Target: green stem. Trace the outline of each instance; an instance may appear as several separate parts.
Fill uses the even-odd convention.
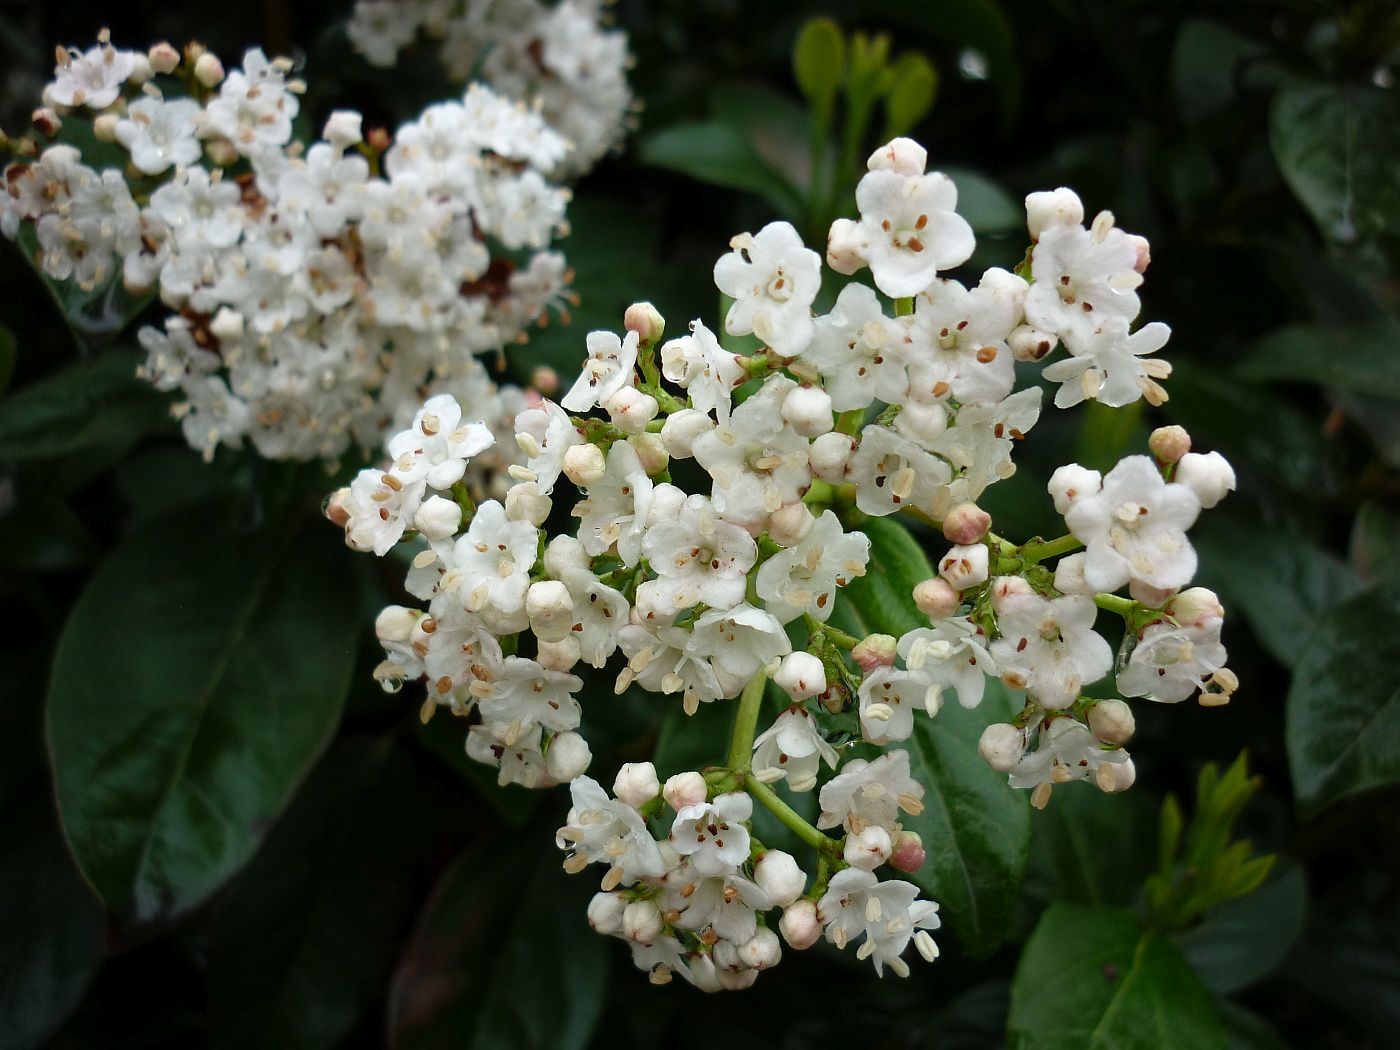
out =
[[[895,299],[894,304],[896,317],[911,316],[914,311],[914,297],[900,297]]]
[[[804,620],[808,631],[809,637],[818,634],[824,635],[828,640],[838,647],[847,650],[852,650],[861,640],[827,624],[822,623],[809,614],[804,614]]]
[[[1127,619],[1136,607],[1137,603],[1132,599],[1112,594],[1100,593],[1095,596],[1094,601],[1099,608],[1115,613]]]
[[[824,855],[833,854],[837,843],[813,826],[781,799],[771,787],[750,777],[745,780],[744,789],[771,812],[787,827],[803,841]]]
[[[1085,545],[1074,536],[1068,534],[1049,541],[1035,541],[1025,544],[1018,552],[1018,556],[1027,563],[1036,563],[1080,549]]]
[[[760,668],[749,681],[741,694],[732,734],[727,767],[736,770],[747,770],[751,767],[753,743],[767,679],[765,672]]]
[[[857,433],[864,421],[866,409],[853,409],[848,411],[840,413],[836,419],[835,430],[843,434],[852,435]]]

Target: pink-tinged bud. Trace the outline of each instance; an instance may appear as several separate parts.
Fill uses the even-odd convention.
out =
[[[926,861],[926,852],[918,834],[910,831],[901,831],[896,838],[889,860],[890,865],[898,870],[909,873],[918,871]]]
[[[1128,234],[1128,241],[1134,245],[1136,253],[1134,265],[1134,270],[1139,274],[1144,273],[1150,264],[1151,259],[1149,242],[1144,236]]]
[[[829,232],[826,259],[828,266],[836,272],[845,275],[852,275],[866,265],[868,260],[868,241],[860,234],[858,226],[852,219],[838,219],[833,222]]]
[[[640,434],[645,431],[646,425],[659,413],[659,404],[654,397],[631,386],[624,386],[608,398],[602,406],[609,414],[612,423],[620,429],[630,434]]]
[[[881,825],[866,825],[859,833],[854,832],[847,835],[843,852],[843,859],[851,866],[871,871],[887,861],[891,857],[893,844],[889,832]]]
[[[610,935],[620,932],[622,928],[622,915],[628,903],[626,896],[619,892],[599,892],[593,897],[587,908],[587,916],[590,926],[599,934]]]
[[[626,763],[622,765],[614,781],[613,792],[618,799],[635,809],[639,809],[658,795],[662,791],[653,762],[646,761],[637,763]]]
[[[190,64],[197,62],[200,57],[208,52],[204,45],[196,41],[192,41],[187,43],[184,49],[184,61]]]
[[[956,506],[944,517],[943,534],[950,542],[960,545],[968,545],[977,543],[985,537],[990,529],[993,520],[989,514],[972,503],[964,503]]]
[[[1203,587],[1194,587],[1183,591],[1170,600],[1166,607],[1166,613],[1184,627],[1201,627],[1212,620],[1223,619],[1225,611],[1215,592]]]
[[[759,857],[754,866],[754,881],[770,898],[775,906],[787,908],[800,898],[805,888],[806,876],[790,854],[777,850],[769,850]]]
[[[940,576],[919,582],[913,589],[913,600],[921,612],[932,620],[945,619],[955,614],[961,603],[961,594]]]
[[[42,107],[33,111],[31,118],[32,125],[37,132],[47,138],[54,138],[62,127],[62,122],[58,115],[52,108]]]
[[[542,640],[538,642],[536,659],[544,668],[567,673],[581,660],[581,646],[577,639],[570,635],[557,642],[546,642]],[[557,781],[567,779],[556,776]]]
[[[1156,588],[1137,580],[1130,580],[1129,585],[1129,592],[1131,597],[1145,607],[1151,609],[1162,609],[1176,592],[1174,588]]]
[[[755,969],[730,967],[716,970],[716,977],[721,987],[727,991],[740,991],[751,987],[756,981],[759,971]],[[723,944],[727,942],[719,942]]]
[[[785,941],[795,950],[805,950],[813,946],[822,935],[823,925],[818,916],[816,904],[812,901],[803,899],[797,901],[786,908],[779,922],[779,929]]]
[[[606,457],[601,448],[590,443],[585,443],[571,446],[565,450],[562,462],[562,471],[574,485],[581,487],[586,487],[595,484],[603,478],[606,472]]]
[[[893,666],[897,652],[897,639],[892,636],[884,634],[871,634],[856,644],[850,654],[864,674],[868,674],[877,668]]]
[[[560,380],[558,374],[554,369],[547,366],[539,366],[532,372],[530,383],[533,389],[543,395],[549,396],[557,392],[560,386]]]
[[[1027,325],[1021,325],[1012,330],[1008,338],[1008,344],[1015,360],[1030,363],[1038,362],[1050,353],[1058,343],[1058,337]]]
[[[650,302],[633,303],[627,308],[624,318],[624,330],[637,333],[639,341],[643,345],[658,343],[664,334],[665,324],[664,318]]]
[[[921,144],[907,137],[897,137],[874,151],[867,160],[867,170],[872,171],[885,170],[908,176],[917,176],[924,172],[927,161],[927,151]]]
[[[1072,226],[1082,224],[1084,217],[1083,203],[1072,189],[1062,187],[1055,190],[1033,192],[1025,198],[1028,231],[1033,241],[1038,241],[1042,233],[1051,227],[1065,225]]]
[[[170,74],[177,68],[180,62],[180,52],[167,42],[162,42],[152,46],[149,50],[147,58],[154,73],[163,74]]]
[[[832,484],[840,484],[845,482],[848,468],[857,447],[856,441],[848,435],[833,431],[816,438],[812,443],[809,453],[810,464],[813,472],[819,478]]]
[[[342,528],[349,524],[350,516],[348,505],[351,500],[351,491],[349,487],[344,487],[332,493],[326,500],[323,506],[323,515],[332,523]]]
[[[985,728],[979,740],[978,748],[981,756],[994,771],[1008,773],[1014,768],[1023,755],[1025,746],[1025,736],[1024,731],[1008,723],[993,723]]]
[[[739,948],[739,960],[754,972],[770,968],[781,960],[781,946],[777,934],[768,927],[758,927],[753,938]]]
[[[787,692],[794,701],[800,701],[826,692],[828,688],[823,664],[819,658],[805,651],[796,651],[784,657],[774,678],[775,683]]]
[[[801,542],[811,530],[816,521],[811,513],[800,500],[785,505],[771,515],[768,522],[767,533],[773,541],[783,547],[791,547]]]
[[[660,435],[644,432],[629,439],[629,443],[637,453],[642,468],[649,476],[657,474],[666,469],[669,464],[670,456]]]
[[[651,945],[662,932],[664,923],[659,908],[652,900],[640,900],[626,905],[622,914],[621,931],[623,937],[638,944]]]
[[[194,68],[195,79],[205,88],[213,88],[223,80],[225,75],[224,67],[218,58],[212,52],[206,52],[197,59]]]
[[[953,588],[962,591],[978,586],[988,580],[989,570],[989,552],[985,545],[978,543],[953,547],[939,563],[939,573]]]
[[[1128,704],[1119,699],[1106,699],[1098,702],[1089,710],[1088,723],[1092,733],[1102,744],[1121,745],[1131,738],[1135,730],[1135,719]]]
[[[669,807],[678,812],[687,806],[702,804],[707,799],[707,787],[703,778],[698,772],[689,771],[675,774],[668,778],[662,790],[663,798]]]
[[[1187,431],[1182,426],[1172,425],[1155,429],[1148,439],[1148,448],[1159,465],[1167,465],[1177,463],[1191,448],[1191,440]]]
[[[366,133],[365,140],[370,149],[376,152],[382,152],[388,149],[392,144],[392,136],[385,127],[373,127]]]
[[[1006,602],[1021,596],[1034,595],[1036,592],[1024,578],[1017,576],[1002,576],[993,581],[991,592],[991,600],[994,611],[1000,613]]]
[[[693,454],[693,445],[696,439],[713,429],[715,425],[708,414],[694,409],[683,409],[669,415],[663,424],[660,436],[663,443],[670,455],[676,458],[691,458]]]

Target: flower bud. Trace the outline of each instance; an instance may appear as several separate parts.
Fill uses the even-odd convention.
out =
[[[1180,593],[1170,600],[1166,607],[1166,612],[1182,626],[1191,627],[1200,627],[1212,620],[1224,618],[1225,611],[1215,592],[1203,587],[1192,587]]]
[[[961,594],[940,576],[919,582],[913,589],[913,600],[921,612],[932,620],[945,619],[955,614],[961,603]]]
[[[856,644],[851,651],[852,658],[861,669],[864,674],[868,674],[877,668],[893,666],[897,652],[897,639],[888,634],[871,634]]]
[[[813,441],[809,451],[810,464],[814,475],[832,484],[845,483],[847,471],[857,446],[856,441],[848,435],[834,431],[820,436]]]
[[[948,420],[947,408],[942,401],[916,402],[912,401],[905,404],[895,420],[896,429],[920,442],[929,443],[935,441],[946,432]]]
[[[371,127],[365,135],[365,144],[376,153],[386,151],[393,143],[393,138],[387,129],[381,126]]]
[[[629,940],[642,945],[651,945],[662,932],[664,923],[659,909],[653,901],[641,900],[627,904],[622,914],[621,929],[622,935]]]
[[[988,580],[989,562],[988,548],[983,544],[975,544],[954,546],[939,563],[939,574],[954,588],[963,591],[981,584]]]
[[[1013,329],[1006,339],[1016,361],[1031,363],[1038,362],[1050,353],[1058,343],[1057,336],[1023,324]]]
[[[568,673],[581,660],[581,647],[577,639],[571,634],[557,642],[538,641],[536,661],[547,669]]]
[[[661,788],[654,765],[649,761],[635,763],[626,763],[622,765],[614,781],[613,792],[618,799],[635,809],[639,809],[660,794]]]
[[[211,52],[206,51],[196,60],[194,68],[195,79],[205,88],[213,88],[224,79],[225,71],[219,59]]]
[[[654,397],[631,386],[624,386],[607,398],[602,407],[608,412],[613,425],[630,434],[640,434],[645,431],[646,425],[659,413],[659,405]]]
[[[1128,585],[1130,596],[1148,609],[1158,609],[1163,608],[1175,593],[1175,588],[1158,588],[1134,579],[1129,581]]]
[[[767,533],[773,541],[783,547],[791,547],[801,542],[811,530],[816,521],[801,500],[786,504],[771,515],[768,522]]]
[[[574,536],[560,535],[550,540],[544,552],[544,566],[547,573],[556,579],[563,579],[571,572],[579,570],[590,572],[590,558],[578,540]]]
[[[106,112],[98,115],[93,121],[93,134],[98,141],[108,143],[116,141],[116,128],[122,119],[116,113]]]
[[[62,127],[62,121],[54,109],[47,107],[40,107],[33,111],[31,117],[32,126],[41,135],[47,138],[54,138]]]
[[[972,503],[964,503],[953,507],[944,518],[943,534],[950,542],[960,545],[978,544],[987,534],[990,529],[992,520],[989,514]]]
[[[909,176],[916,176],[924,173],[927,160],[927,151],[921,144],[907,137],[898,137],[885,144],[872,153],[867,160],[868,171],[877,171],[886,170]]]
[[[556,734],[551,738],[546,755],[546,767],[550,776],[558,783],[567,783],[586,772],[591,762],[591,750],[585,739],[575,731],[564,731]]]
[[[818,916],[816,904],[811,900],[800,899],[784,909],[779,925],[779,929],[785,941],[795,950],[805,950],[814,945],[821,936],[823,926]]]
[[[1052,191],[1033,192],[1025,198],[1028,230],[1033,241],[1038,241],[1044,231],[1054,226],[1082,224],[1084,217],[1084,210],[1081,200],[1073,190],[1062,187]]]
[[[699,772],[688,771],[672,775],[665,783],[662,792],[666,804],[673,810],[678,812],[686,806],[702,804],[707,798],[707,785]]]
[[[651,500],[648,507],[647,522],[648,528],[664,522],[674,522],[678,518],[681,509],[688,497],[686,493],[676,486],[669,483],[661,483],[654,487]]]
[[[322,508],[324,517],[334,524],[342,528],[349,524],[350,518],[351,489],[346,486],[332,493],[325,501]]]
[[[422,617],[421,611],[391,604],[383,609],[375,619],[375,634],[380,643],[386,647],[395,644],[401,645],[408,642],[412,636],[415,627]]]
[[[781,945],[777,934],[768,927],[758,927],[753,937],[739,948],[739,960],[754,971],[764,970],[776,965],[781,960]]]
[[[628,307],[624,316],[624,330],[637,333],[639,341],[642,345],[654,344],[660,341],[663,335],[665,326],[664,318],[650,302],[638,302]]]
[[[1236,488],[1236,478],[1234,470],[1219,452],[1213,451],[1205,454],[1189,453],[1183,455],[1177,465],[1172,481],[1186,486],[1195,493],[1203,509],[1213,508],[1230,492]]]
[[[604,477],[606,470],[606,456],[599,446],[589,443],[581,443],[569,447],[565,450],[562,461],[562,470],[571,482],[577,486],[585,488],[598,482]]]
[[[563,583],[555,580],[543,580],[530,585],[526,593],[525,606],[531,628],[538,637],[546,641],[558,641],[568,636],[572,628],[574,620],[574,604],[568,589]]]
[[[836,272],[848,276],[855,273],[868,263],[868,241],[861,235],[857,222],[846,218],[839,218],[832,223],[829,231],[826,258],[828,266]]]
[[[828,689],[823,664],[819,658],[805,651],[795,651],[784,657],[773,680],[796,702],[823,693]]]
[[[781,416],[803,437],[814,438],[831,431],[834,424],[831,396],[820,388],[806,383],[790,391],[782,403]]]
[[[629,443],[637,453],[642,468],[649,476],[657,474],[666,469],[669,463],[669,454],[660,435],[644,432],[629,439]]]
[[[323,127],[322,137],[337,150],[342,151],[363,142],[361,113],[351,110],[334,110],[328,117]]]
[[[212,163],[219,167],[227,167],[236,163],[239,159],[239,155],[233,144],[226,139],[216,138],[205,142],[205,151]]]
[[[594,895],[587,908],[587,916],[590,926],[597,932],[604,935],[612,935],[620,932],[622,928],[622,915],[628,904],[626,897],[621,892],[601,892]]]
[[[530,385],[532,389],[545,396],[550,396],[556,393],[560,386],[560,379],[556,370],[547,366],[538,366],[531,372]]]
[[[209,324],[209,332],[221,342],[231,342],[241,339],[245,332],[245,320],[241,313],[228,307],[220,307],[214,315]]]
[[[1127,234],[1128,241],[1134,246],[1136,254],[1133,269],[1140,274],[1144,273],[1150,264],[1151,258],[1149,241],[1143,236],[1132,234]]]
[[[758,975],[758,970],[737,965],[716,969],[716,977],[722,989],[729,991],[740,991],[752,986],[755,982]],[[717,949],[728,942],[721,941],[716,945]]]
[[[414,527],[429,540],[443,540],[455,535],[461,524],[461,507],[454,501],[434,494],[422,502],[414,516]]]
[[[1017,576],[1002,576],[995,580],[991,589],[991,600],[994,611],[1000,614],[1006,602],[1016,597],[1034,595],[1036,592],[1024,578]]]
[[[1153,456],[1160,465],[1176,464],[1191,449],[1191,440],[1187,431],[1181,426],[1172,425],[1155,429],[1151,434],[1148,441],[1148,447]]]
[[[900,871],[910,873],[918,871],[926,861],[926,853],[919,835],[915,832],[901,830],[895,838],[889,861],[890,865]]]
[[[669,415],[663,424],[660,437],[670,456],[680,459],[689,458],[693,455],[693,442],[703,434],[714,428],[715,424],[707,414],[694,409],[683,409]]]
[[[1088,724],[1094,736],[1104,744],[1119,745],[1125,743],[1135,732],[1135,719],[1128,704],[1118,699],[1106,699],[1098,702],[1090,710],[1088,716]]]
[[[1008,773],[1014,768],[1023,755],[1025,744],[1024,731],[1008,723],[993,723],[985,728],[979,740],[978,749],[982,757],[993,770],[1003,773]]]
[[[1079,551],[1061,558],[1055,567],[1054,582],[1055,588],[1064,594],[1085,595],[1093,596],[1097,589],[1089,585],[1084,575],[1087,556],[1084,551]]]
[[[1095,784],[1106,793],[1120,793],[1129,789],[1135,781],[1136,776],[1133,761],[1129,758],[1119,763],[1102,762],[1095,773]]]
[[[1102,484],[1102,475],[1097,471],[1088,469],[1076,464],[1068,464],[1058,468],[1052,475],[1047,487],[1049,493],[1052,497],[1057,513],[1063,516],[1080,496],[1095,494],[1100,491]]]
[[[541,526],[548,517],[552,508],[552,498],[540,492],[537,483],[531,481],[514,483],[507,491],[504,506],[507,518],[513,521],[525,521],[535,526]]]
[[[806,875],[791,855],[779,850],[767,850],[754,864],[754,881],[771,899],[775,906],[786,908],[800,898],[805,888]]]
[[[180,62],[180,52],[167,42],[162,42],[154,45],[149,49],[147,57],[152,70],[159,74],[170,74],[177,68]]]
[[[843,854],[845,861],[852,866],[866,870],[874,870],[890,858],[892,851],[892,842],[889,832],[880,825],[871,824],[864,827],[860,832],[847,834]]]

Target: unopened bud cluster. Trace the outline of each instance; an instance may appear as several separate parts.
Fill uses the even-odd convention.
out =
[[[1077,196],[1065,189],[1027,199],[1033,245],[1021,273],[992,268],[971,288],[939,274],[968,260],[975,244],[947,176],[926,172],[924,149],[900,138],[874,153],[856,194],[861,216],[832,226],[827,263],[844,274],[869,268],[875,285],[847,284],[830,312],[814,316],[823,262],[786,222],[736,236],[713,270],[717,288],[733,300],[723,328],[766,344],[750,357],[731,353],[701,320],[665,342],[663,318],[646,303],[628,309],[622,333],[591,332],[580,374],[559,401],[543,400],[515,416],[515,443],[523,458],[502,501],[471,486],[466,466],[493,438],[449,397],[433,399],[388,447],[390,462],[334,496],[329,509],[353,546],[382,554],[413,533],[418,541],[406,587],[427,609],[392,608],[381,619],[385,683],[426,682],[425,718],[440,706],[468,720],[467,753],[498,767],[500,781],[535,786],[570,780],[574,807],[558,838],[570,871],[603,864],[602,892],[589,911],[595,928],[630,941],[638,964],[660,981],[677,974],[704,988],[740,988],[777,960],[780,939],[800,949],[823,937],[901,975],[909,943],[931,960],[937,908],[903,878],[925,862],[923,841],[904,821],[922,812],[924,789],[903,742],[952,695],[966,708],[981,704],[989,677],[1026,696],[1015,723],[989,726],[979,747],[988,764],[1043,806],[1054,783],[1087,779],[1110,793],[1132,785],[1130,706],[1089,686],[1160,701],[1224,702],[1236,685],[1219,642],[1223,612],[1212,593],[1188,586],[1197,563],[1184,531],[1235,483],[1225,460],[1184,450],[1185,432],[1153,438],[1153,456],[1128,456],[1106,475],[1071,464],[1056,470],[1047,489],[1070,531],[1058,540],[1011,543],[976,501],[1015,470],[1011,455],[1041,414],[1039,387],[1016,390],[1015,360],[1046,360],[1058,403],[1163,401],[1167,366],[1145,356],[1166,342],[1164,324],[1132,329],[1148,246],[1101,213],[1086,229]],[[732,751],[705,771],[623,767],[610,794],[587,775],[578,665],[616,668],[615,686],[675,697],[686,714],[713,702],[735,709]],[[900,515],[938,526],[951,546],[910,596],[926,620],[899,634],[850,637],[831,621],[844,587],[871,568],[864,518]],[[766,806],[817,853],[810,867],[753,839],[754,804]],[[821,817],[809,826],[773,792],[780,781],[793,793],[816,792]],[[1101,611],[1121,617],[1129,638],[1118,660],[1095,624]],[[761,702],[770,678],[786,698],[765,728]],[[850,754],[851,725],[881,751],[871,761]],[[544,529],[562,498],[576,528]]]

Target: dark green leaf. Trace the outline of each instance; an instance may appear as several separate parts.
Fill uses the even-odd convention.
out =
[[[1143,931],[1131,911],[1055,903],[1047,910],[1024,949],[1014,977],[1008,1027],[1011,1047],[1021,1050],[1074,1047],[1078,1050],[1209,1050],[1226,1046],[1226,1032],[1209,994],[1167,937]]]
[[[1355,391],[1341,389],[1332,391],[1332,397],[1337,409],[1358,427],[1372,442],[1380,459],[1389,467],[1400,469],[1400,415],[1394,398],[1376,396]]]
[[[537,809],[544,796],[543,792],[512,785],[501,786],[497,781],[497,769],[473,760],[466,755],[467,722],[440,711],[429,723],[418,727],[417,736],[425,746],[471,784],[479,795],[484,797],[505,821],[515,827],[522,827]]]
[[[1134,903],[1144,878],[1156,867],[1158,807],[1150,794],[1137,790],[1112,796],[1086,785],[1070,785],[1055,791],[1046,809],[1032,814],[1032,836],[1025,894],[1042,905],[1054,900],[1091,904],[1126,906]]]
[[[1246,61],[1263,53],[1265,49],[1262,45],[1218,23],[1203,18],[1193,18],[1185,23],[1178,34],[1172,58],[1173,80],[1182,115],[1189,122],[1193,122],[1228,105],[1236,98],[1240,68]]]
[[[952,166],[941,169],[954,181],[958,191],[957,211],[967,220],[976,233],[987,235],[1006,234],[1024,227],[1025,219],[1024,211],[999,184],[986,176],[970,169]]]
[[[641,159],[645,164],[679,172],[707,184],[754,193],[763,197],[784,216],[795,217],[801,214],[802,203],[797,191],[787,180],[764,161],[750,142],[729,126],[717,122],[677,125],[644,138],[640,148]]]
[[[1400,583],[1392,580],[1362,591],[1326,615],[1299,659],[1287,699],[1287,744],[1293,781],[1301,810],[1309,815],[1341,797],[1400,781],[1400,690],[1396,686],[1396,668],[1400,666],[1400,635],[1394,628],[1400,620]]]
[[[1349,328],[1298,325],[1279,329],[1259,342],[1239,367],[1239,374],[1248,379],[1315,383],[1400,400],[1400,329],[1388,324]]]
[[[1372,582],[1400,575],[1400,515],[1374,502],[1362,504],[1357,516],[1351,540],[1350,560],[1353,567],[1363,580]]]
[[[1400,100],[1393,91],[1355,84],[1302,83],[1282,88],[1275,97],[1270,112],[1270,141],[1276,161],[1286,181],[1328,239],[1345,242],[1380,234],[1393,235],[1400,226],[1400,184],[1395,177],[1393,158],[1400,153]]]
[[[915,585],[936,575],[924,552],[907,529],[892,519],[872,517],[865,520],[859,529],[870,538],[870,556],[864,576],[855,579],[839,592],[831,623],[859,638],[872,633],[884,633],[897,637],[918,626],[927,625],[927,620],[913,602],[912,592]]]
[[[7,391],[11,380],[17,359],[17,350],[13,332],[7,327],[0,325],[0,398],[3,398]]]
[[[271,534],[230,535],[216,511],[206,509],[161,520],[130,535],[103,563],[76,604],[59,644],[48,699],[48,730],[65,830],[82,870],[117,918],[140,922],[184,912],[206,897],[250,858],[270,821],[279,814],[336,724],[354,663],[358,605],[338,548],[314,527],[269,530]]]
[[[1241,612],[1263,645],[1281,662],[1292,667],[1304,652],[1299,640],[1311,637],[1325,612],[1356,591],[1360,584],[1344,562],[1309,540],[1260,525],[1257,520],[1226,512],[1204,522],[1195,537],[1203,566],[1199,578],[1210,581],[1223,595],[1227,609]],[[1266,564],[1270,571],[1261,574],[1256,566]]]
[[[829,108],[845,75],[845,41],[839,26],[830,18],[823,17],[810,19],[801,29],[795,42],[793,54],[793,70],[796,81],[803,94],[819,108]]]
[[[1024,877],[1031,832],[1031,817],[1027,793],[1010,788],[1006,775],[992,771],[980,757],[976,744],[987,723],[1009,720],[1019,708],[998,683],[988,682],[988,693],[979,707],[968,711],[951,698],[933,720],[918,716],[908,747],[913,775],[926,787],[923,813],[905,819],[905,826],[921,835],[928,859],[921,870],[907,877],[940,904],[940,914],[969,954],[987,956],[1002,940]]]
[[[712,92],[710,100],[711,117],[717,122],[730,128],[751,145],[758,155],[795,187],[805,191],[811,182],[811,159],[806,130],[807,116],[802,107],[786,96],[755,83],[719,84]]]
[[[588,872],[572,878],[560,871],[556,855],[546,856],[511,839],[486,839],[462,855],[443,876],[423,912],[393,981],[390,1006],[390,1043],[397,1048],[442,1047],[483,1050],[507,1047],[528,1050],[579,1050],[587,1045],[602,1014],[608,982],[608,940],[590,930],[585,907],[597,884]]]
[[[1176,944],[1206,986],[1217,994],[1233,993],[1270,974],[1283,960],[1303,929],[1307,903],[1306,886],[1300,869],[1288,868],[1256,892],[1226,905],[1209,914],[1199,925],[1175,938]]]
[[[145,356],[138,351],[109,349],[62,369],[0,401],[0,459],[48,458],[172,427],[167,398],[136,376],[136,368]]]

